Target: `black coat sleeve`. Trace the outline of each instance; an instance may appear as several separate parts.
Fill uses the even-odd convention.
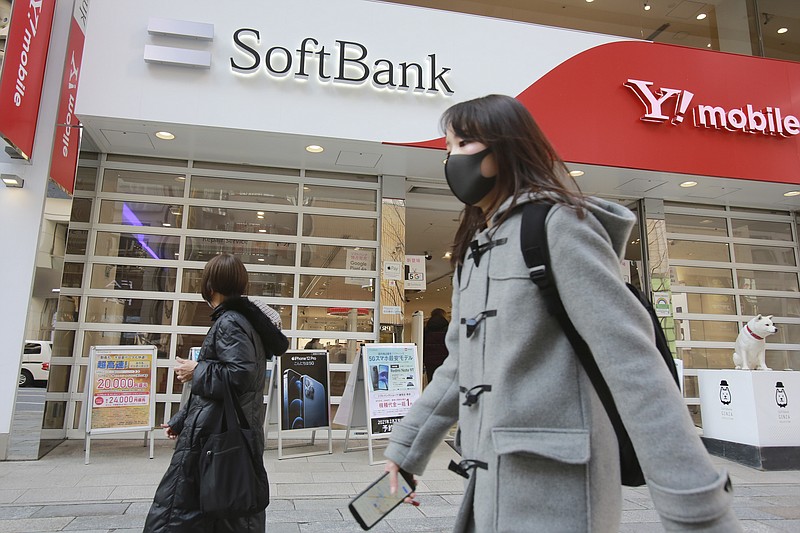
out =
[[[215,333],[214,346],[217,359],[200,360],[193,373],[192,386],[192,394],[221,400],[223,397],[225,374],[230,381],[233,390],[241,392],[252,388],[257,371],[256,354],[256,349],[253,341],[244,329],[236,321],[223,316]]]

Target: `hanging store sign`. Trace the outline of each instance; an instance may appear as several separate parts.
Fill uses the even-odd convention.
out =
[[[18,0],[13,3],[8,35],[0,75],[0,134],[23,158],[30,160],[32,154],[48,50],[56,0]]]
[[[89,4],[89,0],[76,0],[74,5],[68,40],[64,73],[62,78],[60,99],[57,115],[56,136],[51,157],[50,177],[69,193],[73,193],[80,141],[80,123],[74,113],[82,61]]]

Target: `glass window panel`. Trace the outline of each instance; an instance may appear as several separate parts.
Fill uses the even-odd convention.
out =
[[[96,289],[136,290],[141,291],[173,292],[176,286],[177,268],[172,268],[153,266],[96,264],[92,268],[92,274],[90,287]]]
[[[192,176],[190,186],[189,197],[211,200],[220,200],[236,202],[246,202],[296,206],[298,202],[298,184],[269,181],[263,181],[227,178]]]
[[[85,417],[81,416],[83,401],[76,401],[74,406],[73,421],[73,429],[78,429],[82,427],[85,422]]]
[[[728,236],[726,221],[724,218],[719,218],[715,217],[666,213],[665,218],[667,232],[676,233],[721,236]]]
[[[67,322],[77,322],[78,320],[81,296],[72,296],[60,295],[58,301],[56,316],[56,321]]]
[[[798,286],[798,276],[796,272],[776,272],[760,271],[737,269],[737,273],[738,285],[740,289],[755,290],[769,290],[799,292],[800,288]]]
[[[322,215],[303,215],[303,236],[345,239],[374,240],[377,238],[377,220],[373,219],[349,217],[342,217]]]
[[[57,364],[54,363],[50,365],[48,379],[48,392],[69,392],[69,383],[71,374],[72,366],[68,364],[67,365]]]
[[[792,237],[791,224],[787,222],[780,222],[749,220],[732,219],[733,236],[736,237],[756,239],[771,240],[792,241]]]
[[[74,349],[75,331],[71,330],[55,330],[54,334],[52,350],[52,357],[73,357]]]
[[[743,296],[739,296],[743,315],[748,316],[753,316],[758,314],[788,317],[800,317],[800,299],[742,295]]]
[[[351,312],[351,308],[339,307],[324,307],[298,306],[297,329],[304,330],[349,331],[348,326],[348,316]],[[357,327],[355,331],[362,332],[373,332],[373,309],[353,309],[352,312],[357,314]]]
[[[201,347],[205,338],[206,334],[177,334],[176,357],[189,358],[190,349],[194,347],[198,348]]]
[[[377,211],[377,190],[371,190],[357,189],[338,187],[332,187],[310,184],[305,186],[303,194],[304,200],[303,205],[307,207],[318,207],[359,210],[372,211]]]
[[[188,387],[189,385],[190,384],[185,384],[180,381],[173,373],[172,379],[173,379],[172,393],[175,394],[182,394],[184,386]]]
[[[800,344],[800,325],[796,324],[777,324],[777,332],[767,337],[766,340],[769,343],[784,344]]]
[[[765,361],[768,367],[774,370],[800,370],[800,351],[771,350],[767,349],[765,353]]]
[[[87,365],[79,365],[79,372],[76,387],[78,393],[84,393],[86,390]]]
[[[681,286],[704,287],[710,287],[733,288],[733,275],[730,269],[696,267],[674,266],[675,279],[674,284]]]
[[[166,423],[169,420],[164,418],[165,410],[165,402],[156,402],[156,408],[155,410],[156,414],[155,416],[156,424]]]
[[[141,164],[165,166],[178,167],[188,167],[188,161],[186,160],[164,158],[152,157],[146,157],[118,154],[107,154],[107,161],[114,162],[120,162]]]
[[[283,297],[293,297],[294,276],[290,274],[283,274],[259,272],[248,272],[249,282],[247,293],[250,296]]]
[[[193,261],[207,261],[220,253],[230,253],[235,255],[245,264],[259,264],[281,266],[294,266],[296,243],[271,242],[263,241],[251,241],[240,239],[213,239],[202,237],[186,237],[186,255],[185,259]]]
[[[205,301],[180,301],[179,306],[178,325],[183,326],[199,326],[208,327],[212,324],[211,315],[212,310]]]
[[[358,265],[365,267],[366,270],[375,270],[376,249],[355,248],[351,248],[340,246],[336,246],[312,244],[302,244],[301,266],[307,267],[326,268],[333,268],[348,269],[348,250],[357,250],[363,253],[359,255],[366,258],[366,263]]]
[[[118,224],[132,226],[159,227],[175,227],[180,228],[182,224],[181,210],[182,206],[174,204],[166,204],[124,201],[108,200],[101,200],[99,222],[106,224]]]
[[[179,255],[180,238],[176,236],[122,233],[114,232],[98,232],[96,238],[95,255],[101,256],[122,257],[164,259],[177,259]]]
[[[168,358],[170,346],[171,335],[163,333],[105,331],[86,331],[84,335],[83,356],[88,357],[89,355],[91,346],[140,345],[152,345],[157,347],[157,358],[162,359]]]
[[[378,183],[378,177],[374,175],[366,175],[324,171],[311,170],[307,170],[305,174],[306,177],[323,178],[330,180],[335,180],[352,181],[366,183]]]
[[[173,300],[159,300],[124,298],[91,297],[87,299],[86,316],[86,322],[98,323],[121,324],[170,325],[171,321]]]
[[[65,253],[70,254],[82,255],[86,254],[88,235],[88,230],[82,230],[70,229],[68,231],[66,248]]]
[[[795,252],[794,248],[786,247],[756,246],[740,244],[734,244],[734,250],[737,263],[763,264],[767,265],[786,266],[796,266]]]
[[[102,192],[110,192],[156,196],[182,197],[184,192],[185,176],[181,174],[163,174],[151,172],[140,172],[128,170],[106,169],[103,175]]]
[[[684,361],[684,367],[688,369],[729,369],[733,367],[732,355],[733,349],[697,348],[694,347],[690,349],[686,348],[678,348],[680,358]],[[697,391],[690,395],[687,390],[686,397],[697,397]]]
[[[70,220],[72,222],[83,222],[87,223],[91,220],[92,198],[75,197],[72,201]]]
[[[83,263],[74,263],[64,262],[61,286],[63,288],[80,288],[82,285],[82,280],[84,265]]]
[[[42,429],[63,429],[64,427],[67,402],[65,401],[57,401],[47,400],[45,404],[42,426]]]
[[[703,242],[674,239],[668,239],[669,248],[668,252],[670,259],[681,260],[713,261],[722,262],[730,262],[729,248],[728,244],[724,243]]]
[[[193,161],[193,168],[215,170],[226,170],[238,172],[244,172],[262,174],[270,174],[284,176],[293,176],[297,177],[301,174],[298,169],[294,169],[243,164],[235,164],[215,162]]]
[[[752,213],[759,214],[776,215],[787,216],[791,213],[785,210],[765,209],[732,206],[729,210],[733,212],[746,213]]]
[[[739,327],[737,322],[731,322],[700,320],[676,320],[675,328],[679,331],[685,332],[688,326],[689,337],[687,338],[684,333],[680,338],[683,340],[702,341],[735,342],[739,332]]]
[[[165,394],[167,391],[167,385],[168,373],[170,369],[165,367],[156,367],[156,394]]]
[[[687,304],[685,313],[702,314],[736,315],[736,310],[734,296],[730,295],[702,294],[685,294]],[[673,293],[673,305],[678,305],[675,301],[675,295],[685,293]]]
[[[374,288],[375,280],[371,278],[354,278],[334,276],[306,275],[300,275],[300,298],[307,298],[341,300],[349,300],[370,301],[374,300]]]
[[[294,213],[286,213],[226,208],[198,207],[189,207],[188,229],[196,229],[216,231],[253,233],[261,234],[296,235],[298,215]]]
[[[279,305],[268,303],[269,307],[276,311],[280,316],[282,329],[286,329],[290,327],[291,323],[292,313],[292,305]]]
[[[75,191],[95,191],[98,169],[90,167],[79,167],[77,171],[75,183]]]

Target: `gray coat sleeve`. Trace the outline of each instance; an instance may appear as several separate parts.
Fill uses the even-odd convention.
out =
[[[437,369],[435,376],[403,419],[394,425],[388,446],[384,452],[385,456],[407,471],[416,474],[423,474],[430,456],[457,419],[459,406],[458,345],[460,318],[458,314],[458,288],[454,286],[452,301],[452,316],[445,340],[449,353],[442,366]]]
[[[716,471],[699,437],[678,389],[655,347],[650,319],[644,309],[624,286],[619,272],[619,259],[604,228],[591,213],[580,221],[571,209],[557,207],[549,215],[546,228],[554,277],[565,308],[577,330],[590,347],[597,364],[607,383],[636,450],[655,505],[667,530],[686,530],[712,532],[732,532],[741,530],[730,506],[732,495],[727,473]]]

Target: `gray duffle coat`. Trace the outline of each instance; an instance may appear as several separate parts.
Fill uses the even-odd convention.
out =
[[[520,247],[521,210],[516,210],[499,226],[477,234],[479,244],[497,241],[476,260],[469,252],[452,298],[452,317],[446,339],[450,355],[406,417],[394,426],[385,456],[407,471],[422,475],[432,452],[455,422],[460,423],[462,454],[469,477],[455,532],[618,532],[622,513],[617,439],[600,401],[556,319],[549,315],[524,262]],[[728,533],[741,530],[730,508],[732,496],[728,474],[716,472],[701,442],[679,392],[656,349],[650,317],[621,281],[619,263],[635,218],[628,209],[593,197],[583,220],[569,207],[555,206],[548,215],[546,228],[554,276],[563,304],[578,332],[591,348],[636,449],[654,503],[665,529]],[[477,327],[467,328],[466,320],[476,318]],[[509,199],[499,211],[496,218],[511,204]],[[537,198],[532,194],[517,203]]]

